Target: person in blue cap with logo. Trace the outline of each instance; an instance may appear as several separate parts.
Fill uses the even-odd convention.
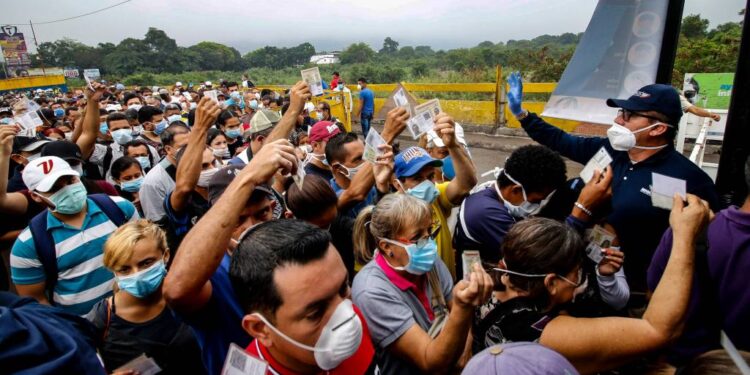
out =
[[[459,205],[477,183],[476,169],[464,147],[455,138],[455,121],[445,113],[440,113],[435,119],[434,129],[441,139],[447,149],[452,160],[455,172],[455,178],[451,181],[435,184],[435,169],[443,166],[443,160],[432,158],[426,150],[418,147],[410,147],[397,155],[394,162],[394,184],[399,191],[407,193],[420,199],[431,205],[432,210],[433,230],[439,230],[436,239],[439,255],[455,278],[455,257],[452,242],[452,238],[447,220],[453,207]]]
[[[603,146],[613,159],[609,167],[613,170],[611,211],[606,220],[615,230],[622,248],[628,259],[628,266],[625,270],[632,292],[646,292],[646,271],[662,235],[669,226],[669,211],[652,206],[651,198],[652,172],[686,181],[686,192],[695,195],[708,202],[712,210],[718,211],[719,201],[713,181],[705,172],[674,148],[674,141],[682,111],[678,92],[672,86],[661,84],[651,84],[643,87],[627,99],[607,99],[607,105],[619,109],[613,125],[607,130],[607,137],[584,137],[571,135],[560,129],[549,124],[535,114],[522,109],[523,88],[520,73],[516,72],[509,77],[508,103],[511,111],[531,138],[540,143],[579,163],[586,164]],[[633,300],[631,292],[631,306],[641,305],[642,301]]]

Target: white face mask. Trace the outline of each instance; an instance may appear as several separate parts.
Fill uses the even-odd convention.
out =
[[[306,144],[299,147],[308,154],[312,153],[312,146],[308,144]]]
[[[338,165],[343,168],[346,172],[347,173],[340,172],[342,175],[351,181],[359,171],[364,166],[366,162],[364,160],[361,164],[355,167],[351,168],[349,168],[340,163],[337,163],[333,165]]]
[[[650,147],[648,146],[636,146],[636,141],[635,134],[645,131],[663,123],[657,123],[647,127],[634,131],[631,130],[621,125],[614,123],[607,131],[607,136],[613,148],[618,151],[628,151],[633,148],[644,149],[660,149],[666,147],[667,144],[659,146]]]
[[[495,184],[495,188],[498,195],[503,201],[511,216],[518,218],[525,218],[529,216],[537,214],[543,208],[547,205],[552,196],[554,195],[555,191],[552,191],[545,199],[538,203],[529,203],[525,190],[522,185],[511,177],[508,173],[503,170],[500,171],[513,183],[521,187],[524,200],[524,202],[519,205],[515,205],[511,203],[504,197],[503,197],[497,182]]]
[[[362,87],[359,83],[357,86],[357,89],[361,91],[362,89]]]
[[[258,317],[272,330],[287,341],[297,347],[313,352],[317,366],[326,371],[336,368],[345,360],[352,356],[358,349],[362,340],[363,333],[361,320],[354,310],[351,300],[345,298],[337,307],[324,327],[314,347],[300,343],[280,331],[259,313],[253,313]]]
[[[138,104],[133,104],[128,107],[130,109],[136,109],[134,110],[139,111],[142,107],[142,105]]]
[[[218,168],[212,168],[205,170],[201,171],[197,184],[198,187],[207,188],[211,179],[213,176],[218,170]]]
[[[218,148],[212,149],[212,151],[215,157],[220,158],[227,158],[231,155],[230,154],[228,147],[223,147],[225,148]]]
[[[64,135],[66,140],[72,140],[73,132],[65,132]]]

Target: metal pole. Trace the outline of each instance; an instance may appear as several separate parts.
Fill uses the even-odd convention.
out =
[[[665,84],[671,84],[672,80],[672,73],[677,50],[677,46],[678,42],[685,0],[669,0],[660,56],[655,82]]]
[[[35,32],[32,21],[30,19],[29,23],[31,28],[34,41],[38,56],[39,56],[41,67],[44,75],[46,76],[46,73],[44,65],[44,60],[39,49]]]
[[[750,149],[750,108],[747,104],[750,99],[750,14],[745,11],[737,67],[733,83],[729,109],[721,152],[716,184],[717,191],[725,205],[732,204],[741,205],[748,193],[744,168]],[[750,0],[745,6],[750,8]]]

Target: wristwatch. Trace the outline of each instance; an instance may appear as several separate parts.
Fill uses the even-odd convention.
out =
[[[528,111],[524,109],[520,114],[516,115],[515,114],[515,118],[519,121],[523,120],[524,119],[528,116],[529,112]]]

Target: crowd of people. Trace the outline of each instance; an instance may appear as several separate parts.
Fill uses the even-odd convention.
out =
[[[438,113],[432,127],[440,141],[420,142],[424,147],[401,147],[399,138],[411,119],[407,108],[390,109],[379,133],[384,140],[374,161],[364,156],[374,110],[374,96],[365,78],[358,78],[359,100],[353,111],[363,133],[349,132],[323,100],[314,105],[309,85],[300,81],[284,92],[257,89],[250,80],[184,86],[178,81],[172,88],[108,86],[100,81],[67,93],[5,94],[0,112],[0,226],[9,267],[0,268],[0,372],[39,374],[237,373],[248,374],[383,374],[462,373],[471,374],[740,373],[730,355],[750,350],[750,291],[742,274],[750,268],[750,196],[741,207],[721,207],[711,177],[673,148],[680,118],[688,109],[673,86],[648,84],[628,99],[608,99],[607,105],[620,109],[605,137],[580,137],[564,132],[524,109],[522,77],[516,72],[509,77],[508,106],[535,144],[521,147],[500,163],[495,182],[478,184],[478,174],[462,132],[450,114]],[[686,196],[672,196],[671,210],[652,205],[653,172],[686,181]],[[584,165],[602,149],[613,159],[606,168],[595,170],[589,182],[568,174],[563,157]],[[33,129],[18,118],[33,112],[44,122]],[[595,242],[590,233],[603,230],[614,237],[604,245]],[[328,88],[347,89],[337,72]],[[750,158],[744,174],[750,189]]]

